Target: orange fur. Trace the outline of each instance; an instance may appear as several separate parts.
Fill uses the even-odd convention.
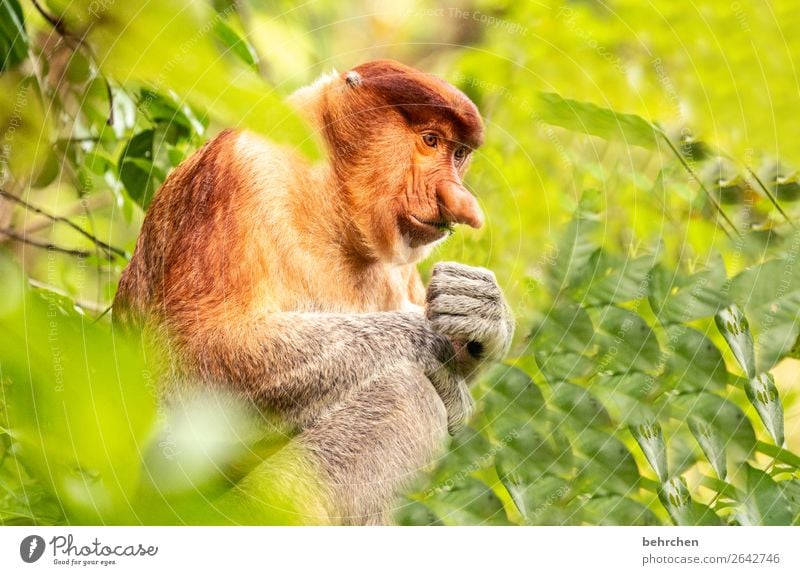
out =
[[[414,265],[437,233],[426,226],[413,226],[403,219],[410,214],[420,219],[480,224],[480,213],[474,198],[459,185],[466,163],[457,166],[449,156],[457,145],[479,146],[483,129],[476,108],[465,96],[443,81],[393,62],[379,61],[354,68],[360,82],[352,87],[343,73],[297,93],[293,101],[324,136],[330,162],[314,167],[290,152],[247,132],[224,131],[170,174],[149,209],[132,261],[122,276],[115,305],[115,314],[140,319],[150,316],[167,323],[180,340],[202,340],[209,329],[237,330],[245,318],[277,311],[360,312],[394,310],[423,303],[424,290]],[[442,137],[439,151],[427,148],[418,134],[433,129]],[[453,184],[459,198],[448,200],[446,188]],[[402,247],[404,232],[411,245]]]

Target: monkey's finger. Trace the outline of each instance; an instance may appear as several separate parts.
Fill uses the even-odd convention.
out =
[[[429,319],[434,330],[450,338],[465,341],[477,341],[488,344],[498,337],[498,327],[500,322],[493,320],[487,320],[480,318],[459,315],[431,313]]]
[[[502,292],[496,284],[474,279],[464,278],[456,278],[449,275],[443,274],[432,278],[426,293],[426,298],[428,302],[432,301],[442,294],[476,297],[496,302],[502,300]]]
[[[432,277],[439,275],[446,275],[458,278],[470,279],[480,281],[490,281],[496,284],[496,279],[494,273],[490,270],[480,267],[475,267],[455,262],[440,262],[434,265]]]
[[[445,314],[475,317],[492,320],[500,320],[504,315],[504,308],[497,304],[497,300],[492,300],[491,298],[483,299],[456,293],[441,293],[430,299],[426,308],[426,316],[430,319],[431,315]]]

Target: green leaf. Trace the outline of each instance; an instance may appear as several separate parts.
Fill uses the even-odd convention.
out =
[[[564,381],[556,381],[550,385],[551,389],[551,403],[582,427],[611,425],[610,416],[601,403],[587,388]]]
[[[555,523],[554,519],[557,515],[554,508],[568,495],[571,487],[569,481],[552,474],[543,474],[529,483],[519,482],[512,474],[501,477],[501,481],[511,496],[512,500],[522,516],[526,525],[551,525]]]
[[[604,494],[615,493],[623,495],[636,491],[640,475],[634,458],[626,446],[618,439],[608,434],[598,430],[588,428],[581,431],[572,441],[577,458],[576,463],[578,467],[575,479],[577,492]]]
[[[154,130],[145,130],[132,137],[122,152],[118,161],[118,171],[119,177],[132,200],[146,210],[153,198],[160,181],[155,177],[157,173],[153,164],[153,150]]]
[[[771,373],[766,372],[760,374],[756,377],[745,382],[745,392],[750,402],[756,409],[762,421],[778,447],[784,443],[784,414],[778,391]]]
[[[600,266],[589,266],[593,269],[597,269],[596,273],[592,275],[587,287],[584,291],[581,301],[585,306],[597,306],[624,302],[640,298],[647,295],[648,275],[653,265],[652,256],[648,256],[617,262],[603,252],[598,252]]]
[[[633,425],[654,416],[648,404],[652,396],[659,391],[658,378],[648,374],[631,372],[624,374],[609,376],[603,375],[592,379],[590,389],[600,399],[614,421],[622,425]]]
[[[756,366],[753,340],[747,319],[739,307],[734,304],[718,312],[715,316],[715,322],[718,329],[725,339],[739,364],[748,378],[754,378],[756,373]]]
[[[667,464],[667,451],[661,427],[658,422],[651,420],[647,420],[630,426],[629,428],[651,466],[662,483],[666,481],[669,474]]]
[[[649,526],[660,525],[659,520],[652,511],[642,504],[627,497],[612,494],[607,496],[596,496],[585,500],[576,498],[567,510],[570,516],[577,516],[583,525],[620,526]]]
[[[597,365],[597,373],[627,373],[632,371],[651,372],[658,370],[660,355],[658,342],[649,325],[636,313],[619,307],[609,306],[597,310],[598,317],[596,322],[598,333],[596,340],[599,346]]]
[[[609,140],[622,140],[625,144],[639,146],[651,149],[657,149],[658,141],[661,131],[651,123],[640,117],[632,114],[622,113],[590,103],[567,99],[555,93],[542,92],[538,94],[536,109],[542,121],[574,131],[589,134]]]
[[[594,342],[595,332],[590,316],[581,306],[558,303],[547,311],[545,318],[534,331],[532,347],[537,364],[543,373],[552,381],[564,379],[585,377],[594,371],[594,363],[586,357],[594,353],[596,346]]]
[[[17,0],[0,0],[0,73],[14,67],[27,57],[28,51],[28,38],[25,27],[23,12]]]
[[[673,388],[685,391],[716,390],[724,390],[729,377],[725,365],[722,354],[713,342],[702,333],[684,324],[672,324],[667,326],[664,333],[666,341],[664,348],[670,352],[666,358],[666,370],[661,379]]]
[[[750,421],[739,407],[730,401],[712,393],[702,392],[679,396],[670,402],[673,409],[673,416],[677,416],[687,421],[690,430],[720,479],[725,479],[727,475],[727,455],[733,455],[737,462],[745,461],[756,448],[756,438]]]
[[[258,58],[256,51],[244,37],[238,32],[224,19],[218,19],[215,28],[216,37],[239,58],[246,64],[254,70],[259,71],[257,66]]]
[[[482,408],[479,420],[491,438],[496,458],[499,476],[515,473],[520,482],[529,482],[544,472],[564,471],[569,468],[571,454],[568,443],[550,423],[550,414],[540,390],[525,372],[519,369],[503,365],[496,365],[481,378],[476,390],[477,402]]]
[[[653,268],[649,297],[650,306],[663,324],[682,323],[713,315],[728,303],[723,288],[726,282],[725,268],[721,258],[715,257],[710,260],[703,271],[687,276],[677,271],[671,272],[660,265]]]
[[[589,269],[588,264],[598,248],[593,236],[599,228],[599,222],[595,219],[578,215],[571,220],[563,231],[557,244],[558,253],[547,277],[549,288],[555,293],[561,290],[578,285],[586,276]]]
[[[743,525],[791,525],[793,520],[792,505],[777,483],[766,473],[747,464],[746,469],[746,488],[739,505],[736,517],[739,523]]]
[[[502,503],[494,492],[486,485],[476,479],[470,478],[460,485],[440,492],[423,502],[444,525],[509,525]]]
[[[757,342],[757,372],[768,371],[784,357],[791,354],[800,333],[800,266],[796,266],[792,260],[776,259],[745,270],[731,280],[731,294],[735,301],[745,310]]]
[[[658,494],[660,500],[676,524],[685,526],[706,525],[721,525],[721,520],[710,507],[694,501],[691,497],[684,477],[677,476],[670,479],[662,484]]]

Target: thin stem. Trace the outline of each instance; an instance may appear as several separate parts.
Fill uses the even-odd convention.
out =
[[[711,193],[699,177],[685,159],[681,153],[675,146],[664,132],[658,131],[665,141],[673,153],[681,163],[684,168],[698,184],[710,201],[717,212],[722,218],[731,228],[737,236],[741,237],[740,233],[735,225],[725,213],[716,198]],[[729,233],[723,228],[726,234]]]
[[[745,166],[748,172],[751,176],[765,193],[769,199],[783,217],[792,227],[796,229],[796,225],[785,212],[778,202],[777,198],[773,194],[765,185],[759,177],[749,166]]]
[[[28,238],[9,229],[0,228],[0,235],[4,235],[7,236],[13,240],[35,247],[49,250],[81,258],[86,258],[94,254],[89,251],[66,248],[47,242],[40,241]]]
[[[55,222],[59,222],[65,224],[111,254],[126,258],[128,257],[126,252],[119,248],[109,245],[71,221],[69,219],[51,214],[33,205],[0,188],[0,196],[10,200],[22,206],[26,209],[43,216]]]

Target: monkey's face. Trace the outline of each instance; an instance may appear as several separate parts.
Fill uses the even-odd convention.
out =
[[[333,127],[329,138],[340,145],[357,144],[357,151],[343,162],[355,168],[347,170],[350,174],[367,174],[368,178],[354,193],[355,213],[368,214],[363,223],[371,228],[372,243],[391,261],[408,263],[424,257],[432,246],[449,235],[458,223],[477,228],[483,224],[483,216],[476,199],[463,185],[462,178],[468,166],[470,154],[482,142],[483,126],[477,108],[463,93],[439,78],[392,61],[377,61],[364,64],[341,76],[342,85],[336,99],[342,120]]]
[[[408,168],[410,176],[398,197],[398,230],[403,241],[412,249],[437,242],[450,234],[456,224],[465,224],[478,229],[483,224],[483,215],[475,197],[462,185],[462,178],[467,167],[472,148],[467,144],[458,140],[458,136],[447,122],[441,121],[430,125],[419,127],[408,136],[414,144],[411,153],[411,163]]]

